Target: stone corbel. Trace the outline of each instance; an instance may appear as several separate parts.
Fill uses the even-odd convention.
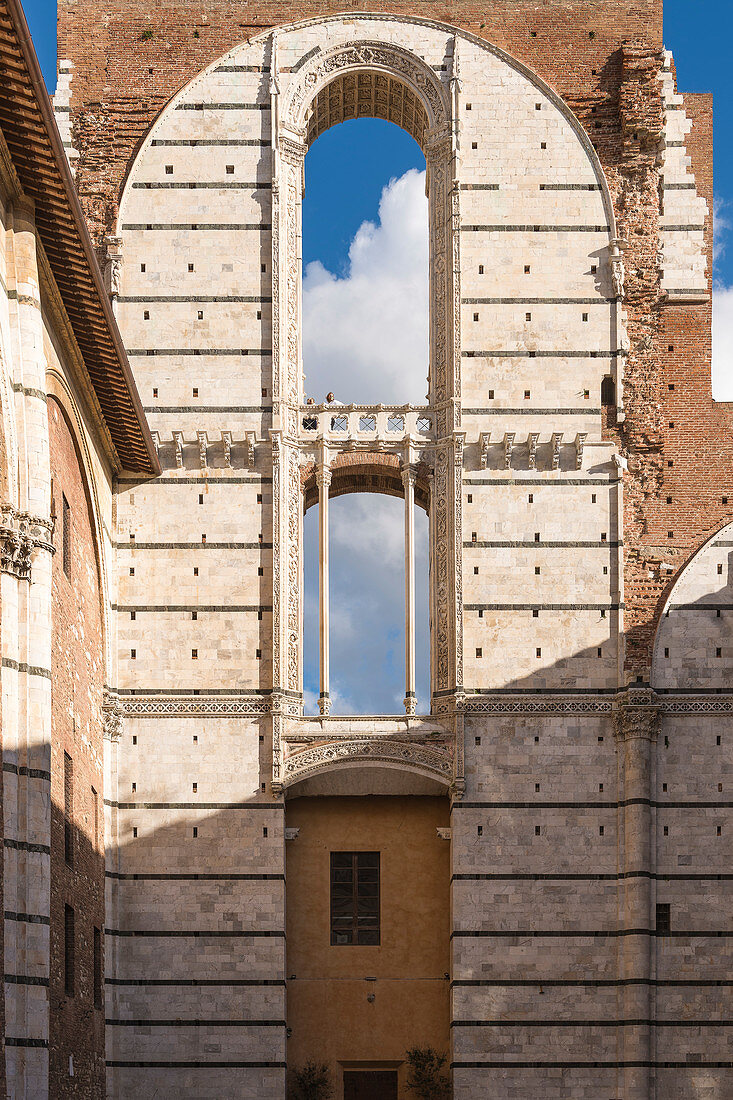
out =
[[[184,442],[183,433],[179,431],[173,431],[172,433],[175,451],[176,468],[183,468],[183,446]]]
[[[575,468],[579,470],[582,466],[585,441],[588,433],[584,432],[577,432],[574,443],[575,451]]]
[[[222,431],[221,435],[224,454],[224,466],[227,468],[232,468],[232,435],[231,431]]]
[[[207,465],[208,436],[206,431],[198,431],[197,435],[199,450],[199,461],[202,469],[206,469]]]
[[[255,445],[256,435],[254,431],[247,431],[245,434],[245,438],[247,458],[247,463],[250,468],[254,467],[255,461]]]
[[[503,439],[504,461],[504,465],[505,469],[510,469],[514,443],[516,433],[512,432],[506,432]]]
[[[560,446],[563,440],[564,433],[560,432],[553,432],[551,436],[551,468],[554,470],[558,469],[560,464]]]
[[[300,829],[299,827],[286,827],[284,831],[286,841],[293,841],[297,839],[299,835]]]
[[[480,466],[482,469],[486,469],[488,465],[489,449],[491,438],[491,432],[481,432],[479,438]]]
[[[539,432],[530,432],[527,439],[528,459],[529,469],[536,469],[536,455],[539,436]]]
[[[159,456],[161,443],[160,434],[158,431],[151,431],[151,435],[156,454],[156,456]]]
[[[450,841],[452,836],[452,831],[450,827],[437,827],[436,830],[437,835],[440,840]]]
[[[122,732],[123,709],[118,696],[115,692],[105,689],[103,697],[102,707],[103,735],[104,739],[113,742],[119,742]]]

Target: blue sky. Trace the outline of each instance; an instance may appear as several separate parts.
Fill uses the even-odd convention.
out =
[[[424,399],[427,356],[427,205],[424,198],[424,158],[415,142],[399,128],[374,120],[361,120],[333,128],[318,139],[307,156],[304,210],[304,355],[307,391],[320,400],[330,388],[345,402],[420,402]],[[370,494],[336,498],[331,505],[332,690],[336,713],[398,713],[403,695],[403,614],[402,501]],[[712,91],[715,96],[715,171],[716,217],[714,393],[721,399],[733,400],[733,244],[733,132],[729,48],[733,33],[733,4],[728,0],[665,0],[665,46],[674,53],[681,91]],[[314,711],[318,692],[317,583],[317,509],[311,509],[305,519],[305,685],[308,710]],[[423,512],[416,515],[418,620],[417,665],[420,710],[428,707],[427,526]],[[55,0],[22,0],[49,90],[55,88]]]
[[[384,127],[367,123],[360,127],[359,144],[331,131],[318,140],[309,157],[311,182],[317,177],[316,161],[327,167],[329,173],[339,172],[347,186],[333,186],[312,196],[305,215],[318,225],[318,235],[305,234],[311,244],[305,260],[320,259],[330,271],[338,270],[346,261],[350,241],[364,217],[375,216],[382,188],[389,178],[421,164],[420,152],[410,138],[397,130],[385,140]],[[665,45],[674,52],[679,76],[679,88],[684,91],[712,91],[716,97],[715,146],[715,186],[723,217],[733,220],[733,117],[729,48],[733,35],[733,4],[727,0],[665,0]],[[49,90],[55,87],[56,42],[55,37],[56,0],[22,0]],[[726,286],[733,285],[733,243],[718,256],[717,277]]]

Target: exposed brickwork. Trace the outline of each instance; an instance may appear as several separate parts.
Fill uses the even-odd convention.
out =
[[[331,463],[332,477],[329,496],[333,497],[358,492],[370,492],[403,497],[403,488],[400,458],[395,454],[354,453],[338,454]],[[318,495],[314,463],[301,467],[301,482],[304,488],[306,509],[317,503]],[[427,510],[429,498],[429,488],[425,471],[419,467],[415,490],[416,503]]]
[[[641,3],[591,0],[568,4],[560,0],[506,0],[490,5],[472,2],[436,3],[431,0],[395,0],[365,4],[323,0],[295,5],[279,2],[248,3],[217,0],[206,5],[205,13],[175,0],[154,9],[139,0],[120,0],[101,6],[93,0],[71,4],[59,3],[58,57],[74,62],[71,106],[74,143],[79,152],[77,183],[93,234],[98,240],[113,227],[122,186],[129,164],[148,128],[173,93],[233,46],[277,24],[349,10],[411,15],[447,22],[476,34],[528,64],[571,102],[586,100],[609,104],[618,86],[618,49],[623,40],[640,37],[660,49],[662,44],[662,0],[645,0]]]
[[[94,928],[104,929],[103,788],[103,760],[101,710],[103,679],[103,650],[99,582],[89,508],[81,468],[72,436],[59,404],[49,399],[49,433],[56,518],[52,600],[53,641],[52,680],[52,754],[50,1033],[50,1092],[54,1097],[102,1097],[104,1093],[104,1009],[94,1006]],[[65,994],[64,926],[66,904],[74,907],[75,938],[74,997]],[[73,760],[72,866],[66,859],[64,801],[64,753]],[[68,502],[71,518],[71,577],[63,571],[62,493]],[[69,1056],[73,1056],[73,1076],[70,1076]]]

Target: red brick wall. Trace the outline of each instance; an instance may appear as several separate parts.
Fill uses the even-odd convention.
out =
[[[431,0],[383,0],[366,4],[356,0],[310,0],[297,4],[276,0],[211,0],[202,7],[192,7],[189,0],[171,0],[152,6],[145,0],[58,0],[58,57],[73,61],[72,110],[75,144],[80,153],[77,181],[93,234],[98,240],[113,227],[122,184],[131,159],[147,129],[168,100],[197,73],[239,43],[277,24],[352,10],[414,15],[450,23],[480,36],[528,64],[573,104],[612,98],[618,86],[618,48],[625,39],[640,39],[658,48],[662,46],[662,0],[511,0],[439,2]]]
[[[72,435],[59,403],[49,398],[49,433],[56,524],[54,536],[52,611],[51,926],[50,1005],[50,1094],[55,1097],[104,1097],[104,1011],[94,1007],[93,968],[93,928],[104,929],[103,784],[103,747],[101,709],[104,670],[99,580],[89,507],[82,470]],[[64,980],[64,931],[66,903],[75,910],[75,996],[66,996]],[[73,759],[72,866],[65,861],[64,752]],[[62,543],[62,493],[67,497],[71,516],[71,576],[64,573]],[[97,836],[92,788],[97,791]],[[69,1055],[73,1055],[74,1077],[69,1075]]]

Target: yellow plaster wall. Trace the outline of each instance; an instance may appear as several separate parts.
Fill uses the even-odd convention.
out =
[[[449,908],[450,844],[437,836],[436,828],[448,826],[449,806],[446,798],[369,796],[360,798],[336,797],[300,798],[287,802],[286,824],[300,829],[298,838],[287,843],[287,1008],[289,1065],[297,1067],[309,1059],[329,1062],[341,1097],[343,1068],[397,1068],[410,1045],[430,1046],[449,1053]],[[330,851],[380,851],[381,939],[380,946],[330,946]],[[407,1097],[404,1066],[400,1068],[400,1098]]]

